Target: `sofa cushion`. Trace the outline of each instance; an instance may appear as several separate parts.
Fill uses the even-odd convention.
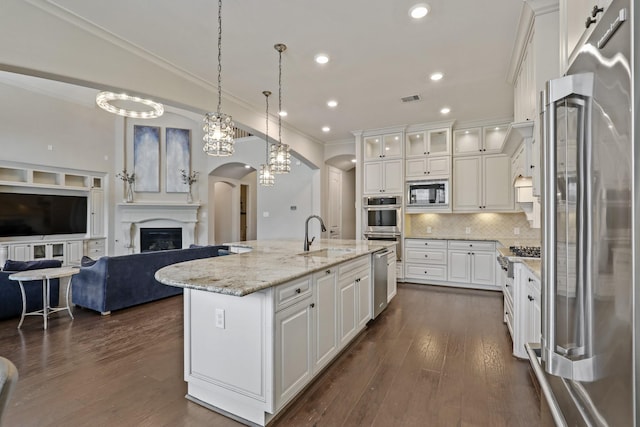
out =
[[[45,260],[26,261],[22,261],[6,260],[3,270],[6,271],[23,271],[40,269],[51,268],[58,268],[62,266],[62,261],[58,260],[50,259],[43,259]]]

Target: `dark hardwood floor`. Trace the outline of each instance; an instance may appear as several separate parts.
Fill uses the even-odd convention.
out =
[[[539,397],[531,381],[528,363],[511,357],[511,342],[502,319],[502,300],[499,293],[405,284],[400,284],[397,296],[386,310],[360,336],[272,425],[277,426],[532,426],[541,424]],[[53,316],[48,331],[43,331],[41,318],[27,317],[21,331],[17,329],[18,318],[0,322],[0,354],[16,363],[20,378],[4,420],[5,426],[234,426],[240,424],[185,399],[186,386],[183,380],[183,362],[182,297],[175,297],[116,312],[106,318],[88,310],[74,309],[75,321],[62,313]]]

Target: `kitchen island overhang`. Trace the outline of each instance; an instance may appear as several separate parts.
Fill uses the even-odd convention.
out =
[[[322,240],[313,244],[309,252],[304,252],[299,241],[252,241],[228,245],[251,247],[251,251],[214,259],[180,263],[158,270],[155,276],[162,284],[184,288],[185,380],[188,384],[188,399],[226,415],[264,426],[284,408],[363,330],[373,313],[372,284],[372,257],[374,252],[393,249],[394,243],[374,241]]]

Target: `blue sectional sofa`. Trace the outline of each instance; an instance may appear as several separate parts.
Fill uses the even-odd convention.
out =
[[[14,273],[21,271],[48,268],[53,268],[60,267],[62,263],[58,260],[42,260],[26,262],[7,260],[0,274],[0,320],[7,319],[20,316],[22,312],[22,298],[19,285],[17,281],[9,280],[9,276]],[[39,310],[43,308],[42,299],[42,281],[25,281],[24,285],[27,303],[27,312]],[[57,306],[59,302],[59,279],[53,279],[50,283],[50,306]]]
[[[175,295],[181,294],[183,289],[160,284],[155,280],[154,275],[157,270],[165,266],[185,261],[219,256],[228,253],[228,246],[202,246],[185,249],[158,251],[118,256],[110,256],[102,257],[93,264],[81,267],[80,273],[74,276],[72,282],[72,301],[75,305],[109,315],[111,311],[121,309]]]

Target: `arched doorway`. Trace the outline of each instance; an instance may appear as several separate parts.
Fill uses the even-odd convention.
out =
[[[220,166],[209,173],[209,199],[213,203],[209,203],[208,214],[208,241],[212,244],[220,244],[231,242],[256,239],[256,195],[257,175],[255,169],[239,162],[231,162]]]

